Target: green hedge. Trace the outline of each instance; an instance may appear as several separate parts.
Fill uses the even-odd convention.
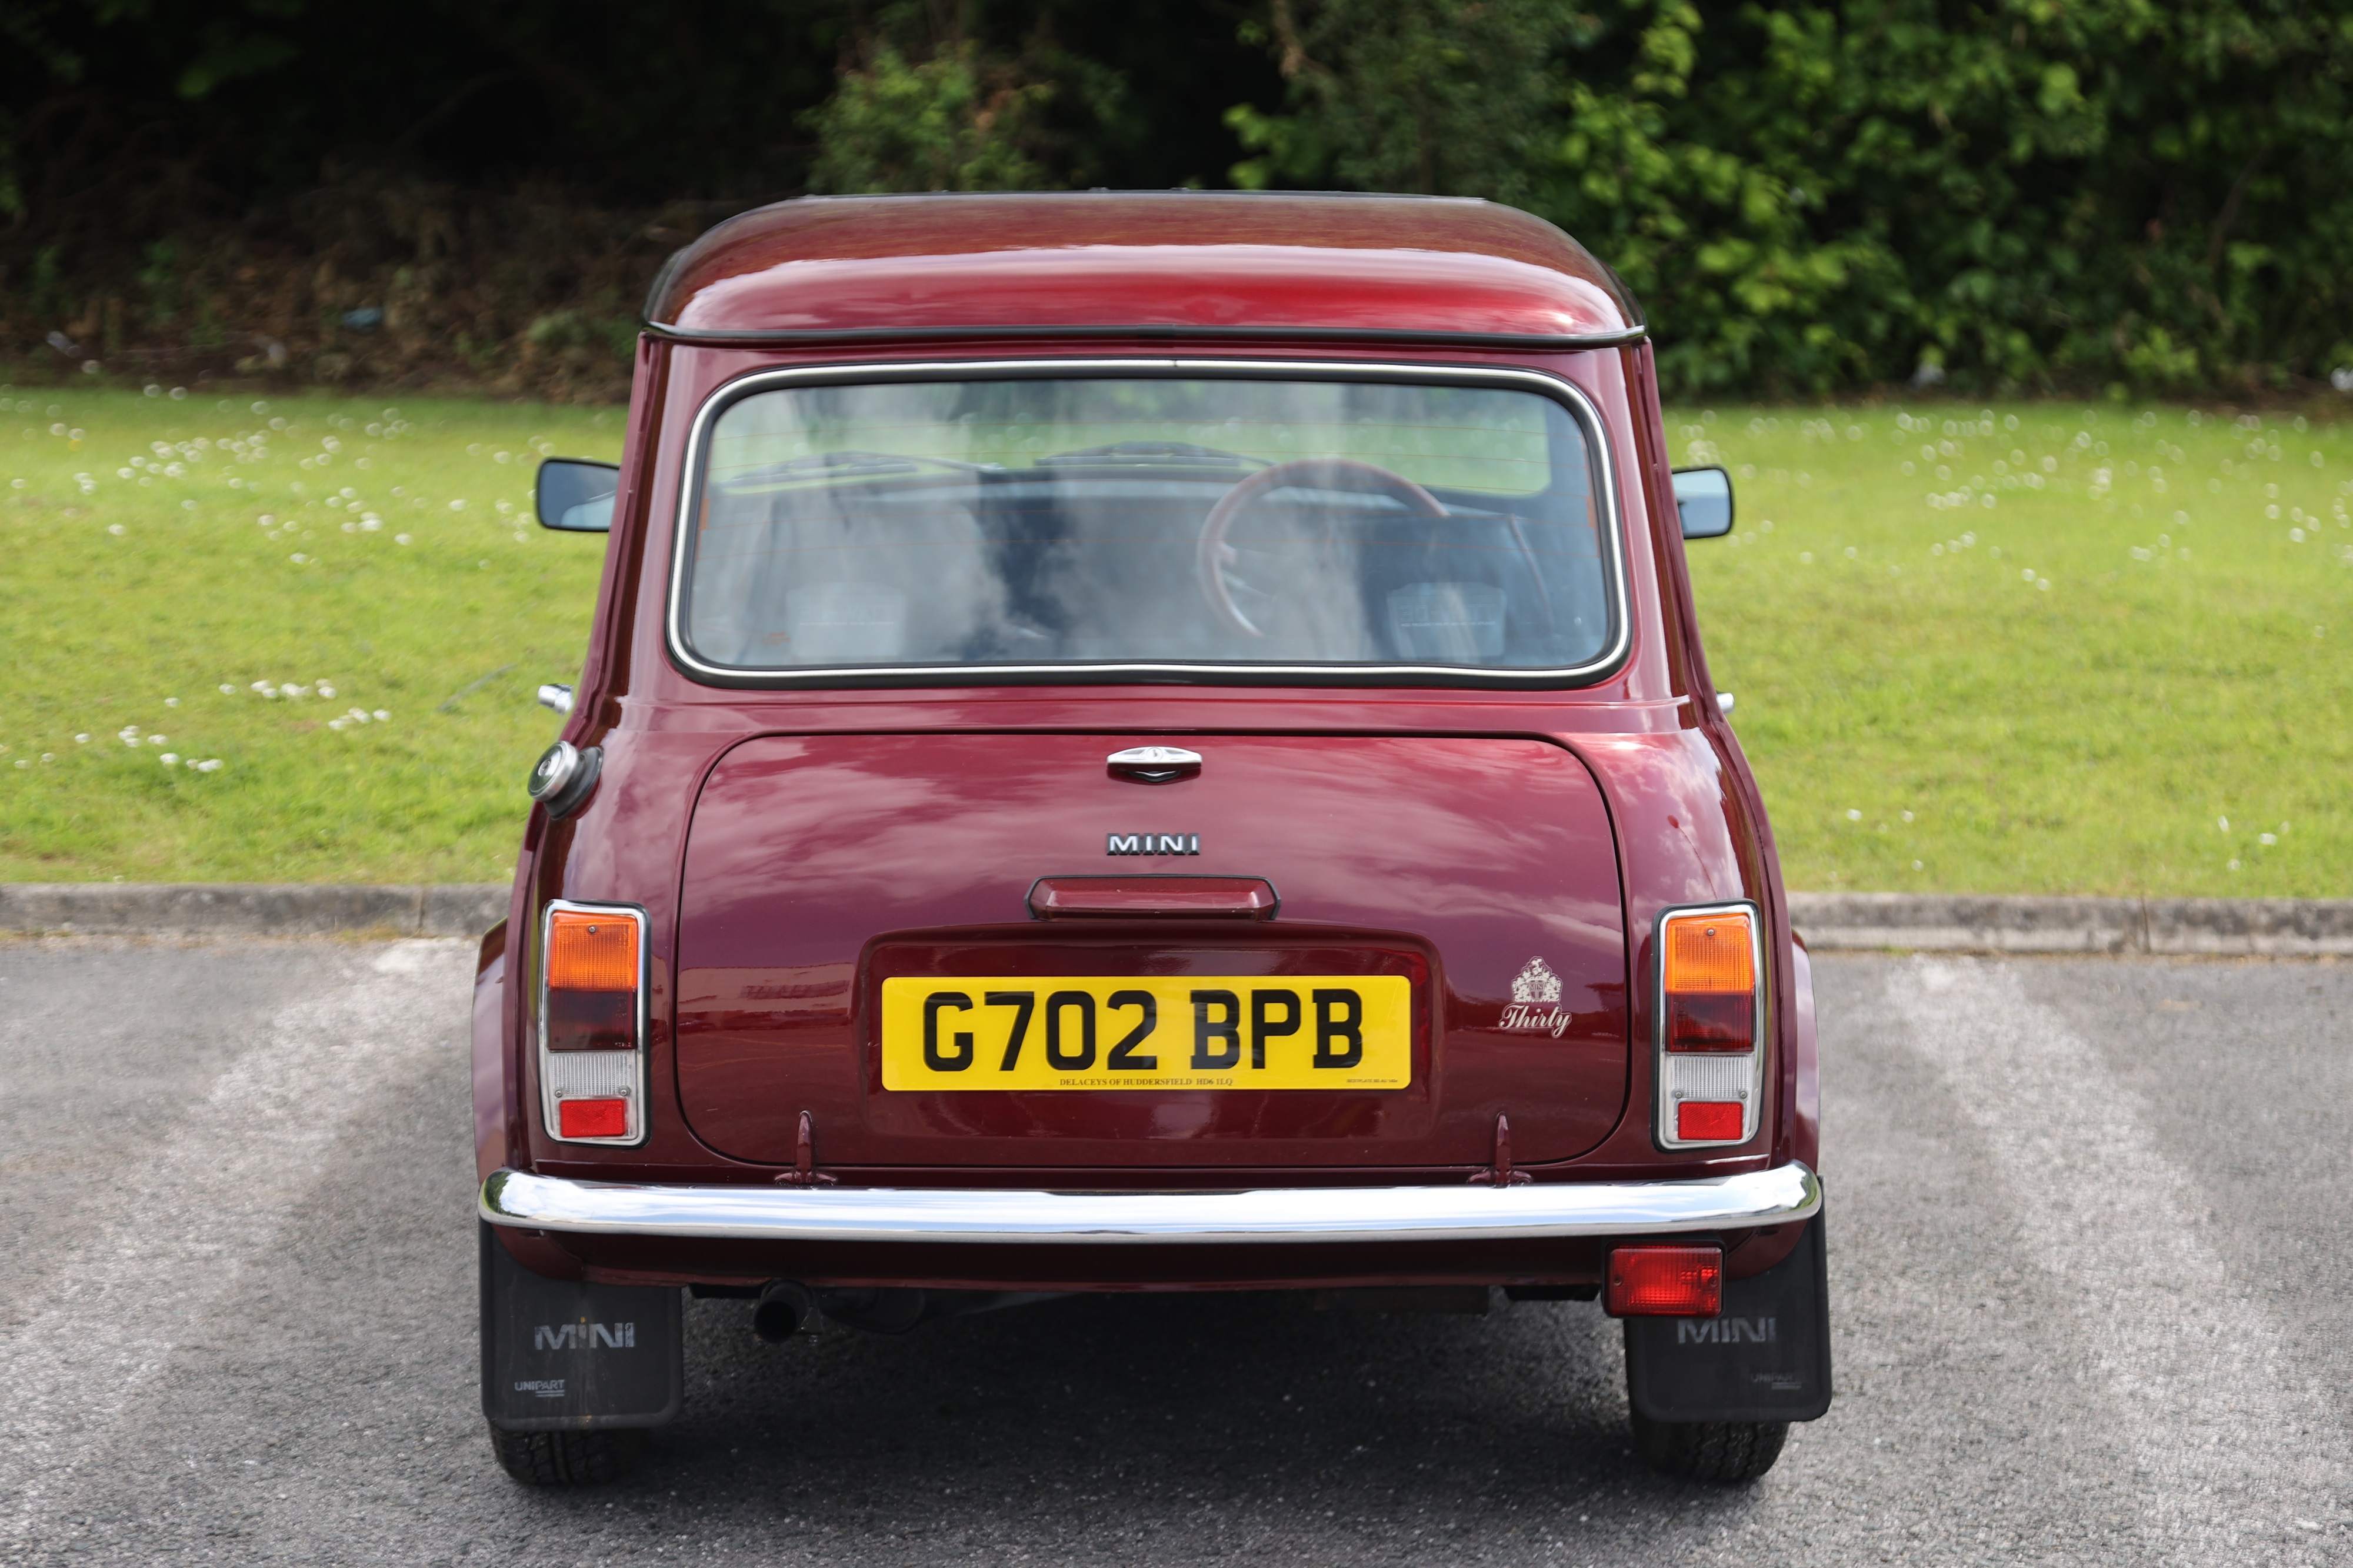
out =
[[[1235,171],[1246,184],[1377,185],[1495,195],[1552,217],[1622,272],[1661,329],[1661,364],[1672,388],[1813,391],[1909,379],[1991,389],[2121,384],[2145,390],[2285,388],[2353,363],[2353,129],[2347,121],[2353,5],[2286,0],[1859,0],[1844,5],[1630,0],[1586,8],[1552,0],[1275,0],[1261,30],[1289,78],[1283,112],[1234,111],[1229,121],[1259,155]]]
[[[0,357],[50,356],[49,332],[175,374],[249,360],[317,380],[470,374],[538,386],[552,322],[617,321],[661,253],[707,221],[800,190],[1253,184],[1482,194],[1557,220],[1622,272],[1650,310],[1674,393],[1812,393],[1913,380],[1968,391],[2295,392],[2353,365],[2353,136],[2346,121],[2353,0],[722,0],[668,9],[614,0],[427,1],[391,10],[357,0],[44,0],[0,4]],[[371,305],[449,354],[390,355],[338,323]]]

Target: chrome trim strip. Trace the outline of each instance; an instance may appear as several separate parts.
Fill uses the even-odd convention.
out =
[[[1758,903],[1746,900],[1710,904],[1671,906],[1661,909],[1653,921],[1652,999],[1654,1009],[1654,1142],[1663,1150],[1730,1150],[1755,1139],[1762,1123],[1764,1063],[1767,1054],[1767,1023],[1770,1014],[1767,1005],[1768,973],[1763,961],[1764,915]],[[1752,973],[1757,980],[1753,1003],[1752,1039],[1741,1136],[1734,1140],[1683,1140],[1672,1134],[1672,1110],[1667,1084],[1666,1014],[1663,933],[1669,919],[1731,913],[1746,914],[1750,923]],[[1718,1059],[1730,1059],[1732,1052]]]
[[[1715,1232],[1804,1220],[1821,1205],[1820,1179],[1801,1163],[1736,1174],[1688,1180],[1232,1191],[1121,1193],[657,1184],[575,1181],[502,1169],[484,1181],[478,1202],[480,1217],[492,1224],[584,1234],[797,1242],[1129,1245],[1464,1241]]]
[[[1480,689],[1580,686],[1603,679],[1630,652],[1632,631],[1624,526],[1617,469],[1607,426],[1588,394],[1562,376],[1517,367],[1442,366],[1329,361],[1121,357],[876,363],[778,369],[748,374],[714,390],[698,409],[688,440],[672,513],[671,568],[664,617],[667,651],[681,670],[710,684],[733,688],[781,689],[881,680],[896,686],[963,686],[1005,680],[1095,682],[1124,677],[1155,679],[1179,675],[1209,683],[1261,684],[1286,676],[1306,685],[1369,685],[1390,679]],[[1399,664],[1325,664],[1293,666],[1238,662],[1071,662],[1041,665],[888,666],[781,669],[712,666],[691,651],[683,623],[690,527],[711,427],[729,405],[757,391],[786,385],[1016,377],[1188,374],[1516,384],[1563,402],[1586,433],[1603,512],[1599,533],[1608,556],[1608,587],[1613,620],[1612,640],[1594,658],[1577,666],[1535,670]]]
[[[647,332],[693,345],[799,346],[936,342],[1106,341],[1295,342],[1320,343],[1359,342],[1549,352],[1573,352],[1631,346],[1649,337],[1647,324],[1578,333],[1488,333],[1425,330],[1176,324],[804,329],[698,328],[647,319],[642,322]]]
[[[649,1134],[650,1109],[649,1089],[650,927],[645,910],[634,905],[613,905],[550,899],[543,908],[537,925],[537,951],[532,955],[534,965],[536,1048],[543,1131],[551,1142],[628,1147],[643,1144]],[[548,997],[547,956],[554,915],[561,910],[629,919],[638,926],[638,976],[637,989],[635,1068],[629,1115],[631,1131],[620,1137],[567,1138],[560,1134],[548,1044]]]

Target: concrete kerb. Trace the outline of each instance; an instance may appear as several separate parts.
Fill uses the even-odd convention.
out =
[[[1996,952],[2312,957],[2353,954],[2353,900],[2162,900],[2059,897],[1984,897],[1881,893],[1792,893],[1789,897],[1792,922],[1812,949],[1947,951]]]
[[[1801,892],[1789,895],[1793,922],[1814,949],[2253,956],[2353,955],[2353,900],[2158,900]],[[370,886],[239,884],[0,884],[0,931],[171,936],[319,936],[364,932],[468,937],[478,935],[505,915],[510,891],[505,884]]]
[[[0,931],[160,936],[320,936],[381,931],[402,936],[477,937],[506,914],[510,890],[506,884],[377,886],[246,884],[0,884]]]

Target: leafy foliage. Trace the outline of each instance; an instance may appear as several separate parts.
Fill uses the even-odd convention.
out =
[[[1478,194],[1559,222],[1620,270],[1651,308],[1671,388],[1799,393],[1909,380],[1978,390],[2294,391],[2353,363],[2353,0],[720,0],[670,9],[605,0],[421,1],[390,9],[353,0],[0,0],[0,353],[43,354],[48,333],[188,369],[208,353],[318,381],[440,378],[460,364],[503,385],[603,395],[622,367],[603,351],[663,253],[711,220],[797,192],[1231,184]],[[363,342],[337,323],[374,309],[386,325]]]
[[[877,48],[870,66],[844,73],[837,92],[805,118],[820,144],[808,184],[817,192],[962,191],[1018,189],[1044,184],[1044,172],[1021,148],[1052,88],[1013,79],[990,83],[970,43],[935,52],[930,59],[912,66],[888,44]]]
[[[1274,0],[1262,31],[1288,81],[1287,112],[1235,111],[1236,129],[1261,155],[1234,169],[1238,183],[1356,183],[1371,173],[1412,187],[1514,199],[1566,226],[1627,276],[1662,326],[1662,368],[1674,388],[1810,388],[1903,379],[2005,387],[2114,382],[2151,389],[2281,385],[2353,359],[2346,330],[2353,226],[2353,7],[2339,0],[2094,0],[2063,5],[2045,0],[1611,0],[1591,11],[1556,0]],[[1480,43],[1461,64],[1432,38]]]
[[[1272,116],[1240,104],[1229,111],[1228,122],[1260,156],[1234,167],[1233,178],[1245,188],[1262,188],[1276,182],[1338,184],[1352,189],[1473,194],[1525,204],[1546,161],[1544,121],[1554,90],[1544,64],[1565,30],[1567,11],[1555,0],[1328,0],[1302,13],[1288,0],[1275,0],[1266,24],[1246,26],[1245,36],[1272,43],[1297,112]]]
[[[834,94],[801,118],[818,140],[807,188],[821,193],[1039,189],[1085,182],[1124,106],[1126,88],[1121,74],[1056,45],[1046,15],[1016,51],[975,37],[961,15],[937,20],[925,8],[901,4],[851,34],[855,58],[842,66]],[[1063,109],[1060,124],[1050,114]]]
[[[666,256],[714,221],[803,190],[1206,184],[1243,152],[1219,118],[1237,98],[1279,99],[1274,66],[1240,38],[1225,0],[1147,0],[1115,9],[1076,0],[714,0],[683,8],[607,0],[423,1],[391,8],[354,0],[0,0],[0,381],[51,377],[90,367],[169,384],[210,375],[341,386],[467,386],[570,399],[613,399],[627,389],[628,344],[647,283]]]

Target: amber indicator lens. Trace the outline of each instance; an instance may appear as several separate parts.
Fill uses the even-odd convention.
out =
[[[1665,979],[1668,993],[1752,993],[1755,983],[1750,915],[1746,910],[1725,913],[1671,917],[1666,923]]]
[[[1747,1052],[1755,1047],[1756,977],[1749,913],[1735,912],[1669,918],[1664,929],[1664,966],[1667,1048],[1672,1052]]]
[[[551,915],[547,960],[547,979],[550,989],[588,992],[635,992],[638,974],[638,929],[637,921],[627,915],[559,910]]]
[[[628,1132],[628,1101],[622,1098],[566,1100],[558,1102],[559,1136],[566,1138],[589,1138],[625,1137]]]
[[[1639,1246],[1616,1248],[1609,1258],[1605,1307],[1610,1316],[1655,1316],[1715,1317],[1721,1311],[1722,1249],[1714,1247]]]

